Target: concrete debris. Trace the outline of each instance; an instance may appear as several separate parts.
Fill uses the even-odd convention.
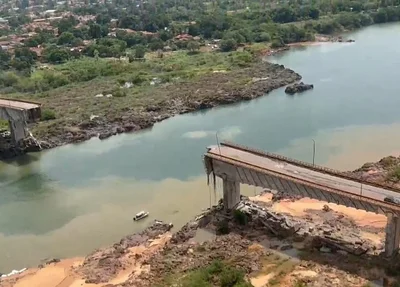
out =
[[[331,249],[324,246],[319,249],[320,251],[321,252],[326,253],[330,253],[331,251]]]
[[[324,205],[323,207],[323,211],[327,212],[331,211],[331,209],[328,205]]]
[[[6,274],[2,274],[0,277],[1,278],[3,278],[11,276],[22,273],[23,272],[27,270],[27,268],[24,268],[20,270],[12,270],[10,273]]]
[[[322,251],[330,250],[334,252],[341,250],[349,254],[357,255],[358,256],[370,252],[374,254],[383,252],[383,245],[377,246],[371,241],[362,239],[361,231],[357,228],[355,223],[343,215],[336,212],[325,206],[322,211],[308,211],[308,215],[303,218],[295,218],[289,215],[278,214],[264,208],[248,200],[244,199],[237,205],[236,209],[241,211],[251,218],[251,224],[260,226],[264,227],[272,234],[277,237],[291,237],[301,239],[308,237],[314,237],[312,247]],[[319,223],[317,218],[321,218]],[[258,228],[257,226],[251,228]]]
[[[125,82],[125,85],[124,83],[123,88],[127,88],[128,89],[134,86],[132,82]]]
[[[262,81],[265,81],[269,79],[269,77],[264,77],[260,78],[253,78],[252,81],[254,83]]]
[[[94,96],[96,97],[94,98],[100,98],[105,96],[102,94],[98,94]]]
[[[90,121],[92,121],[97,118],[99,118],[99,116],[97,115],[91,115],[90,117]]]

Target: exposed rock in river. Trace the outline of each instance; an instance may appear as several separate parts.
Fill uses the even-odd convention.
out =
[[[48,143],[43,141],[39,141],[39,142],[34,139],[30,137],[20,141],[17,145],[14,143],[11,137],[10,132],[6,131],[0,133],[0,160],[9,159],[17,156],[22,155],[28,152],[36,152],[42,149],[47,149],[52,147],[52,145]]]
[[[296,93],[301,93],[308,90],[313,89],[314,86],[311,84],[305,84],[302,82],[298,83],[296,83],[287,87],[286,86],[285,93],[292,95]]]

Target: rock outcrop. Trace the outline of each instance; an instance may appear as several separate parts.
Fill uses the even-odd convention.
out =
[[[298,83],[296,83],[292,85],[286,87],[285,92],[286,93],[292,95],[296,93],[301,93],[308,90],[312,89],[315,87],[311,84],[305,84],[302,82]]]
[[[30,137],[20,141],[18,144],[15,144],[12,139],[9,131],[4,131],[0,133],[0,160],[9,159],[17,156],[22,155],[28,152],[35,152],[53,147],[52,145],[46,142],[42,141],[36,141],[34,138]]]

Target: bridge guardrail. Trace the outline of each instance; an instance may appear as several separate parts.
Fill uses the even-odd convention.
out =
[[[229,157],[212,153],[209,153],[204,156],[215,160],[219,160],[226,163],[254,170],[263,173],[268,172],[268,174],[273,174],[278,177],[284,179],[299,183],[300,184],[306,185],[329,192],[335,193],[339,195],[344,196],[351,199],[363,201],[380,207],[383,213],[394,212],[400,215],[400,205],[398,205],[382,201],[372,198],[354,194],[346,191],[341,190],[336,188],[328,187],[306,180],[293,177],[289,175],[283,174],[276,171],[272,171],[264,167],[262,167],[242,161],[238,159],[233,159]]]
[[[262,149],[253,148],[227,141],[223,141],[225,142],[221,142],[221,145],[253,153],[262,156],[282,161],[302,167],[304,167],[315,171],[320,172],[345,179],[377,187],[387,189],[391,191],[398,192],[400,193],[400,189],[392,186],[377,183],[370,180],[362,180],[354,176],[348,175],[341,171],[321,166],[317,165],[313,165],[309,163],[299,160],[261,150]]]

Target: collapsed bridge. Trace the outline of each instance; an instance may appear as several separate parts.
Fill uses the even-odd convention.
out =
[[[219,177],[223,180],[223,198],[224,206],[227,210],[234,208],[240,200],[240,184],[246,184],[315,199],[386,215],[388,219],[386,230],[385,251],[389,257],[399,249],[400,239],[400,206],[383,200],[389,196],[396,197],[400,196],[400,189],[393,188],[367,181],[363,181],[335,170],[313,165],[293,159],[228,142],[224,142],[219,146],[209,147],[204,157],[205,168],[208,176],[213,175]]]
[[[0,97],[0,119],[8,121],[11,135],[12,140],[13,139],[14,143],[18,143],[20,140],[24,139],[30,135],[27,127],[27,123],[35,122],[40,119],[41,115],[41,105],[37,103],[28,101],[1,99]]]

